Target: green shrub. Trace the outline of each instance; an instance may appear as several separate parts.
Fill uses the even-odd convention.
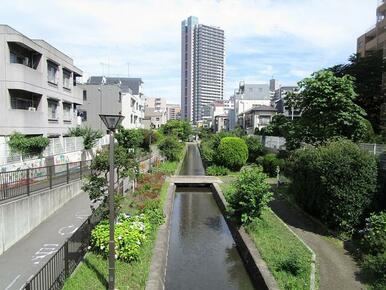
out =
[[[226,137],[221,139],[220,144],[217,151],[217,158],[220,164],[217,165],[222,165],[232,170],[238,170],[245,165],[248,158],[248,149],[245,141],[240,138],[236,137]]]
[[[8,144],[12,152],[15,152],[23,155],[32,156],[38,155],[42,154],[45,149],[49,144],[49,139],[45,137],[41,136],[31,137],[27,137],[21,133],[15,132],[10,137]]]
[[[161,140],[159,144],[158,143],[158,147],[162,154],[164,156],[170,161],[175,161],[179,160],[183,148],[183,144],[181,144],[175,136],[168,136]]]
[[[382,290],[386,289],[386,251],[384,253],[376,255],[368,255],[364,257],[362,265],[362,269],[363,273],[369,281],[372,287],[371,288],[375,290]]]
[[[116,247],[115,251],[117,260],[118,259],[129,262],[137,260],[140,253],[140,248],[147,238],[151,228],[150,224],[144,214],[136,216],[130,217],[119,216],[119,221],[115,226],[115,234],[114,238]],[[100,254],[105,257],[107,257],[109,252],[109,224],[106,219],[95,227],[91,234],[91,249],[95,252]]]
[[[265,173],[266,173],[271,177],[275,177],[277,174],[277,166],[281,170],[285,169],[284,168],[284,164],[285,164],[284,160],[277,158],[276,154],[270,153],[262,157],[257,159],[258,165],[262,166]]]
[[[203,141],[202,143],[201,141],[200,148],[201,157],[203,161],[203,163],[207,166],[208,166],[214,163],[215,159],[215,152],[213,148],[212,147],[213,144],[211,142],[207,141]]]
[[[210,176],[224,176],[229,174],[229,169],[227,168],[226,167],[213,165],[214,166],[209,166],[206,170],[206,174]]]
[[[153,173],[161,173],[165,175],[172,175],[175,173],[177,166],[177,162],[175,161],[167,161],[160,163],[160,164],[153,168]]]
[[[161,208],[161,203],[159,199],[149,199],[151,200],[146,200],[144,206],[142,210],[142,212],[148,219],[150,223],[153,227],[164,223],[164,218],[165,218],[162,207]]]
[[[263,154],[264,150],[264,148],[258,136],[246,136],[243,138],[248,148],[248,161],[250,162],[254,162],[259,156]]]
[[[382,253],[386,251],[386,212],[382,212],[378,214],[373,213],[366,221],[366,225],[363,231],[363,236],[361,242],[363,248],[365,252],[369,253],[374,254]]]
[[[288,256],[287,256],[285,260],[281,261],[281,264],[280,262],[277,270],[282,271],[284,271],[291,274],[291,275],[295,276],[299,275],[300,272],[302,268],[301,262],[298,257],[295,253],[292,253]]]
[[[101,138],[102,137],[102,133],[100,131],[94,130],[90,127],[77,127],[75,128],[70,128],[69,131],[69,136],[76,137],[83,137],[83,139],[84,149],[88,150],[93,148],[97,140]]]
[[[376,162],[373,156],[359,149],[358,145],[346,140],[341,140],[328,143],[327,145],[316,148],[312,147],[307,147],[296,151],[290,159],[290,170],[292,182],[290,185],[290,191],[295,197],[298,203],[307,211],[322,220],[327,226],[341,234],[351,235],[354,229],[358,226],[365,211],[367,211],[374,197],[374,192],[376,188],[377,168]]]
[[[235,215],[243,223],[249,223],[254,218],[260,216],[262,209],[264,209],[272,198],[272,194],[270,191],[270,186],[266,180],[267,176],[262,172],[261,167],[254,166],[243,169],[238,177],[232,185],[235,191],[229,195],[229,204]]]

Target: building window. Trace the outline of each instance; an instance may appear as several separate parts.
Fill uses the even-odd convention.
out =
[[[13,42],[9,42],[8,44],[10,52],[10,63],[19,64],[21,64],[27,66],[31,68],[36,69],[40,61],[41,55],[41,54],[27,47],[22,46],[17,43]]]
[[[58,65],[50,61],[47,61],[47,79],[49,83],[57,85],[58,83],[58,79],[57,81],[58,75]]]
[[[41,97],[41,95],[35,94],[27,91],[19,90],[9,90],[11,102],[11,108],[14,109],[22,110],[35,111],[38,109]]]
[[[83,101],[87,101],[87,90],[83,90]]]
[[[157,117],[154,119],[158,122],[161,120],[159,119],[161,118]]]
[[[68,103],[63,103],[63,119],[66,123],[67,120],[67,122],[71,122],[72,117],[71,119],[72,104]]]
[[[122,101],[122,96],[121,92],[119,92],[118,101],[120,104]]]
[[[48,119],[51,120],[58,120],[58,113],[57,115],[58,107],[58,101],[50,99],[48,99]]]
[[[71,72],[65,69],[63,69],[63,87],[66,89],[70,90],[72,88],[70,87],[71,81]]]

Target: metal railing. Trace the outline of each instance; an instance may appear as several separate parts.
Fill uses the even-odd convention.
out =
[[[90,242],[91,230],[101,221],[101,211],[97,209],[77,230],[53,256],[48,261],[39,272],[26,283],[24,287],[25,290],[37,290],[60,289],[64,286],[65,279],[69,277],[74,271],[85,255]]]
[[[55,186],[63,184],[67,184],[71,181],[79,179],[89,172],[91,160],[86,161],[82,161],[63,164],[35,168],[31,168],[13,171],[4,172],[0,172],[0,201],[24,195],[29,195],[30,193],[45,189],[51,189]]]

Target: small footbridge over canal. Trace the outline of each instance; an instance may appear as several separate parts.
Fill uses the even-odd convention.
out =
[[[170,177],[169,193],[165,207],[166,221],[159,233],[157,239],[157,243],[146,290],[163,289],[171,290],[190,289],[207,289],[214,290],[241,289],[245,290],[254,289],[278,289],[274,287],[268,287],[264,276],[246,248],[248,248],[240,236],[236,227],[232,227],[224,217],[225,201],[217,184],[222,182],[218,177],[205,176],[205,172],[197,145],[193,143],[189,143],[179,175]],[[247,256],[243,253],[248,252]],[[275,284],[274,280],[271,284]]]

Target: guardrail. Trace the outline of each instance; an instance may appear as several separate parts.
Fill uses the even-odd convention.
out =
[[[14,171],[0,172],[0,201],[24,195],[28,195],[33,192],[45,189],[51,189],[55,186],[68,183],[74,180],[80,179],[89,171],[91,160],[86,161],[82,161],[63,164],[35,168],[31,168]]]
[[[27,282],[23,289],[28,290],[37,290],[60,289],[63,287],[65,279],[71,275],[83,258],[87,251],[90,242],[91,230],[101,221],[101,212],[97,209],[78,229],[52,257],[48,261],[38,273]]]

